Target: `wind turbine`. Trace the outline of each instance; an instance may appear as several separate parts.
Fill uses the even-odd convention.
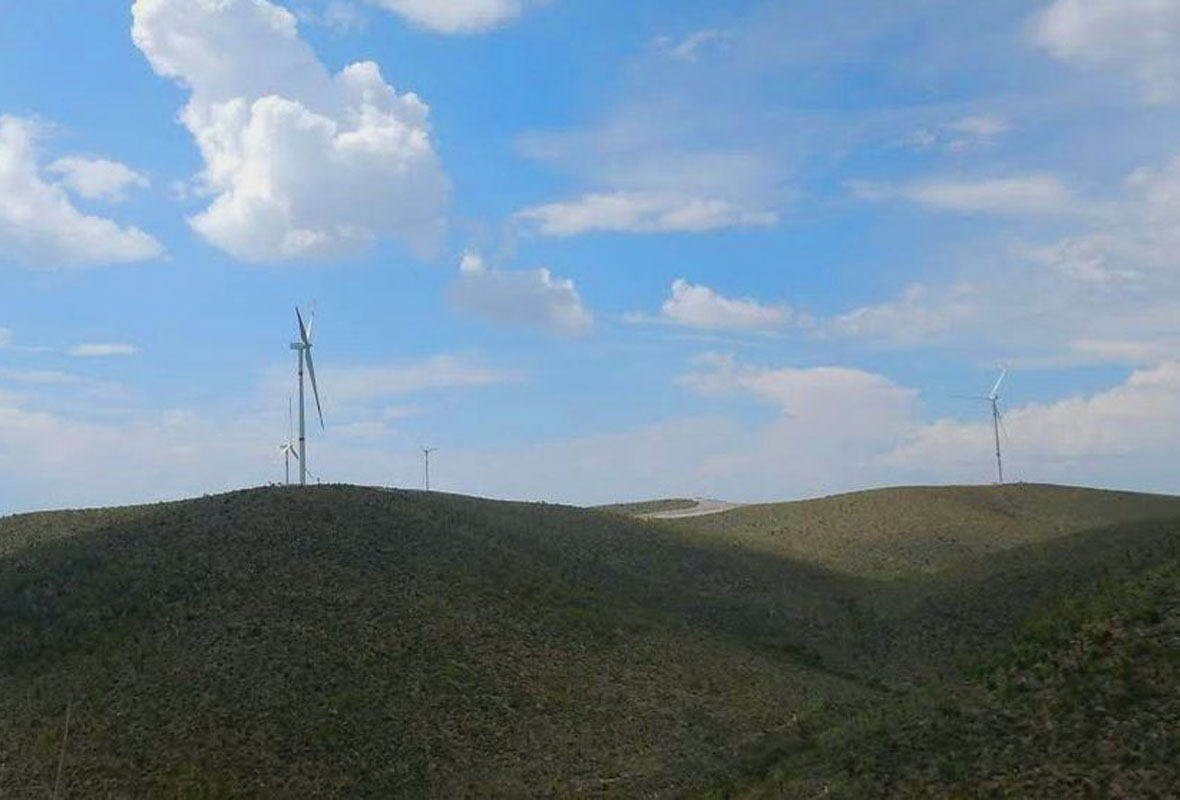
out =
[[[438,448],[432,448],[422,447],[422,451],[424,456],[424,481],[425,491],[430,492],[430,457],[432,453],[437,452]]]
[[[1000,389],[1008,370],[1005,367],[989,393],[985,396],[960,396],[961,399],[983,400],[991,404],[991,408],[995,442],[995,452],[999,485],[1004,483],[1000,433],[1000,429],[1003,423],[1003,418],[999,409]]]
[[[300,341],[291,344],[290,349],[298,351],[299,415],[299,437],[298,458],[300,469],[300,486],[306,485],[307,473],[305,415],[304,371],[305,365],[310,378],[322,431],[324,424],[311,353],[311,326],[314,322],[314,308],[309,325],[305,326],[300,310],[295,307],[299,330]]]
[[[288,437],[284,444],[280,446],[280,454],[284,457],[285,471],[285,485],[290,485],[290,460],[293,455],[298,460],[299,456],[296,452],[293,441],[292,400],[289,394],[288,401]]]

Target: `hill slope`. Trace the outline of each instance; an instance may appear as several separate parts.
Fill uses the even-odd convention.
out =
[[[257,490],[173,504],[103,511],[31,515],[0,520],[0,795],[47,796],[54,780],[67,704],[71,718],[63,772],[64,796],[678,796],[722,783],[746,757],[793,740],[800,729],[847,737],[843,721],[874,715],[953,680],[964,653],[1001,655],[1011,632],[1046,602],[1098,580],[1137,575],[1175,550],[1180,536],[1180,501],[1024,486],[1019,505],[999,514],[1024,532],[1001,551],[985,545],[935,571],[921,561],[881,579],[873,569],[839,572],[784,556],[752,535],[730,537],[684,523],[647,523],[596,511],[346,487]],[[914,520],[890,519],[897,543],[933,536],[906,489],[892,514],[915,509]],[[981,513],[956,533],[964,541],[985,542],[994,512]],[[856,527],[833,516],[835,527],[850,537]],[[746,509],[692,522],[707,526]],[[1068,495],[1073,517],[1053,510]]]
[[[798,502],[746,506],[716,515],[675,521],[681,529],[750,549],[766,552],[861,576],[887,579],[933,573],[1024,545],[1050,541],[1078,531],[1137,522],[1168,520],[1180,516],[1180,498],[1176,497],[1031,484],[1011,484],[998,486],[922,487],[874,490]]]
[[[827,576],[683,542],[647,525],[572,509],[486,502],[452,497],[325,486],[305,491],[274,489],[116,512],[39,515],[0,522],[0,540],[7,541],[0,584],[0,793],[46,795],[53,780],[64,709],[73,703],[65,779],[74,796],[166,794],[434,796],[678,792],[719,775],[745,745],[826,697],[842,703],[868,691],[764,640],[765,604],[791,614],[790,599],[766,599],[767,587],[789,582],[825,594]],[[753,591],[744,599],[729,596],[743,582]]]

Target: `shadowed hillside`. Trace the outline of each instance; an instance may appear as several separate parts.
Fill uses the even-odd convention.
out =
[[[859,546],[854,525],[827,511],[845,554],[900,548],[888,581],[876,570],[785,556],[786,547],[769,548],[756,528],[710,526],[746,518],[747,508],[685,523],[644,523],[612,513],[350,487],[262,489],[178,503],[114,510],[25,515],[0,522],[0,795],[48,796],[54,783],[67,704],[72,718],[63,767],[64,796],[682,796],[717,786],[754,786],[801,731],[838,735],[844,720],[876,718],[902,700],[927,696],[958,676],[965,655],[1002,657],[1011,632],[1053,600],[1096,581],[1127,580],[1176,551],[1180,500],[1051,488],[916,490],[870,493],[890,514],[888,524],[873,525],[860,494],[846,499],[854,520],[869,525]],[[968,513],[953,532],[971,551],[934,569],[905,545],[948,536],[948,520]],[[1007,520],[1002,547],[983,544],[996,519]],[[930,499],[928,512],[909,492]]]

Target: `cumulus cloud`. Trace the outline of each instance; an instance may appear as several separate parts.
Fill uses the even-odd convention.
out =
[[[32,120],[0,114],[0,250],[6,260],[36,266],[88,266],[149,260],[163,255],[163,248],[157,240],[135,227],[122,227],[110,219],[84,214],[73,203],[63,187],[46,179],[39,166],[37,144],[45,132],[43,126]]]
[[[449,184],[431,143],[427,107],[414,93],[398,94],[383,78],[375,62],[358,62],[330,75],[298,33],[295,16],[267,0],[135,0],[132,37],[158,75],[175,80],[192,93],[180,117],[200,148],[206,167],[197,179],[198,190],[214,198],[206,209],[189,220],[195,231],[240,260],[256,262],[339,256],[354,253],[381,236],[396,236],[423,251],[432,247],[441,229],[441,214],[449,195]]]
[[[77,194],[87,199],[120,202],[124,201],[130,188],[148,188],[151,182],[144,176],[119,162],[109,160],[70,156],[58,160],[49,166],[49,171],[62,176],[62,181],[65,186]]]
[[[497,324],[540,328],[557,334],[574,334],[586,331],[593,325],[593,316],[583,305],[573,280],[556,278],[546,269],[517,271],[488,268],[479,253],[469,252],[463,258],[458,279],[450,289],[451,300],[457,308]]]
[[[689,232],[697,233],[730,227],[772,227],[778,223],[778,215],[772,211],[745,208],[729,200],[666,192],[619,191],[608,193],[589,193],[575,200],[548,204],[526,209],[517,214],[520,219],[536,223],[540,233],[552,236],[571,236],[600,231],[640,233]]]
[[[111,357],[132,356],[141,353],[141,348],[135,345],[110,343],[94,343],[90,344],[81,344],[69,349],[69,355],[82,358],[94,358]]]
[[[436,32],[448,34],[469,34],[482,32],[500,26],[521,16],[528,7],[545,4],[549,0],[367,0],[373,5],[384,8],[401,16],[413,24]]]
[[[1096,67],[1107,66],[1127,73],[1138,83],[1143,99],[1152,104],[1170,103],[1180,99],[1180,50],[1176,47],[1180,36],[1180,5],[1170,0],[1056,0],[1034,18],[1032,31],[1034,40],[1056,58],[1074,64]]]
[[[766,305],[750,298],[734,299],[725,297],[709,287],[702,285],[694,285],[683,279],[678,279],[672,284],[670,295],[662,305],[660,320],[684,326],[706,329],[730,329],[767,330],[782,327],[791,323],[804,323],[788,307],[780,305]],[[644,317],[632,314],[631,321],[650,321]]]

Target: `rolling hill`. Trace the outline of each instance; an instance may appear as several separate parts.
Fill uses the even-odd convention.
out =
[[[963,671],[967,659],[991,658],[1002,666],[1030,621],[1099,584],[1132,593],[1175,555],[1180,536],[1180,500],[1048,487],[892,490],[801,504],[746,508],[689,521],[645,522],[602,511],[339,486],[259,489],[177,503],[121,509],[26,515],[0,521],[0,796],[49,796],[56,779],[67,707],[71,723],[62,761],[62,796],[419,796],[674,796],[771,792],[793,785],[800,764],[832,786],[858,787],[830,747],[856,743],[861,773],[871,773],[876,719],[926,719],[944,698],[984,697]],[[925,779],[898,766],[896,785]]]

